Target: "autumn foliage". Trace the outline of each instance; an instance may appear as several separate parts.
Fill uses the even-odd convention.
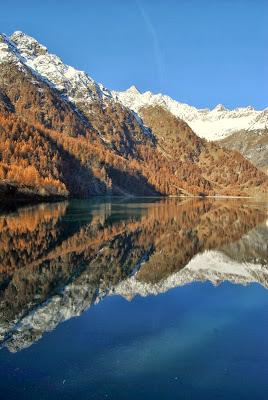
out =
[[[7,66],[1,65],[0,76],[0,123],[0,183],[11,183],[20,187],[25,186],[41,195],[55,195],[81,197],[88,197],[94,195],[124,195],[128,194],[141,195],[206,195],[225,194],[244,195],[267,191],[267,177],[236,152],[225,150],[196,136],[191,130],[188,125],[160,107],[152,107],[142,110],[142,117],[145,124],[149,129],[144,127],[129,110],[118,103],[94,101],[87,108],[82,102],[78,111],[72,104],[62,99],[59,93],[44,82],[35,80],[30,71],[21,72],[13,65]]]

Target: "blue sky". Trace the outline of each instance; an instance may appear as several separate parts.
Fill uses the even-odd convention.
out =
[[[13,0],[12,3],[1,1],[0,23],[2,32],[10,34],[15,30],[21,30],[35,37],[48,47],[50,51],[57,54],[66,62],[80,69],[86,70],[92,77],[111,89],[125,89],[134,83],[142,91],[148,90],[165,93],[180,101],[200,107],[213,107],[220,102],[231,108],[241,106],[252,105],[260,109],[268,106],[268,0],[262,0],[138,0],[98,0],[54,1]]]

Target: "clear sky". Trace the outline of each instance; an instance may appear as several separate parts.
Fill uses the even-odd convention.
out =
[[[259,109],[268,107],[268,0],[112,0],[13,0],[12,2],[0,0],[0,24],[2,32],[10,34],[15,30],[21,30],[34,37],[47,46],[50,51],[60,56],[65,62],[88,72],[90,76],[110,89],[124,90],[134,83],[141,91],[148,90],[165,93],[180,101],[199,107],[213,107],[220,102],[231,108],[241,106],[252,105]]]

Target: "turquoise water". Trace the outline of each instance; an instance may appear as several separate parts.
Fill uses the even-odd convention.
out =
[[[147,201],[81,202],[63,203],[26,208],[1,216],[0,253],[1,278],[0,307],[0,331],[1,335],[0,366],[1,399],[239,399],[267,399],[268,391],[268,322],[267,205],[262,203],[230,201],[200,201],[180,202],[176,199],[160,200]]]

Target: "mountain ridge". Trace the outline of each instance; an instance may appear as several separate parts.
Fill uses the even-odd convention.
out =
[[[119,101],[133,110],[138,113],[143,107],[154,106],[160,106],[166,109],[176,116],[184,120],[193,130],[197,135],[208,140],[219,140],[229,136],[236,131],[243,129],[252,130],[261,130],[268,127],[268,108],[261,110],[255,110],[252,106],[242,107],[238,107],[232,110],[226,108],[221,104],[216,105],[213,109],[206,108],[200,109],[178,101],[166,95],[160,93],[156,94],[149,91],[141,93],[133,84],[130,88],[124,91],[112,91],[113,96]]]
[[[16,31],[11,37],[0,35],[0,101],[2,140],[1,146],[0,175],[2,182],[9,181],[30,186],[47,195],[56,194],[86,197],[96,195],[212,195],[220,194],[247,195],[267,192],[268,181],[265,175],[257,170],[237,153],[210,144],[197,136],[187,124],[162,107],[144,109],[138,114],[120,102],[116,96],[102,85],[97,83],[84,72],[64,64],[58,56],[49,53],[45,46],[20,31]],[[166,124],[163,130],[158,123],[162,119]],[[138,90],[133,86],[131,91],[137,96]],[[215,174],[210,168],[214,165]]]

